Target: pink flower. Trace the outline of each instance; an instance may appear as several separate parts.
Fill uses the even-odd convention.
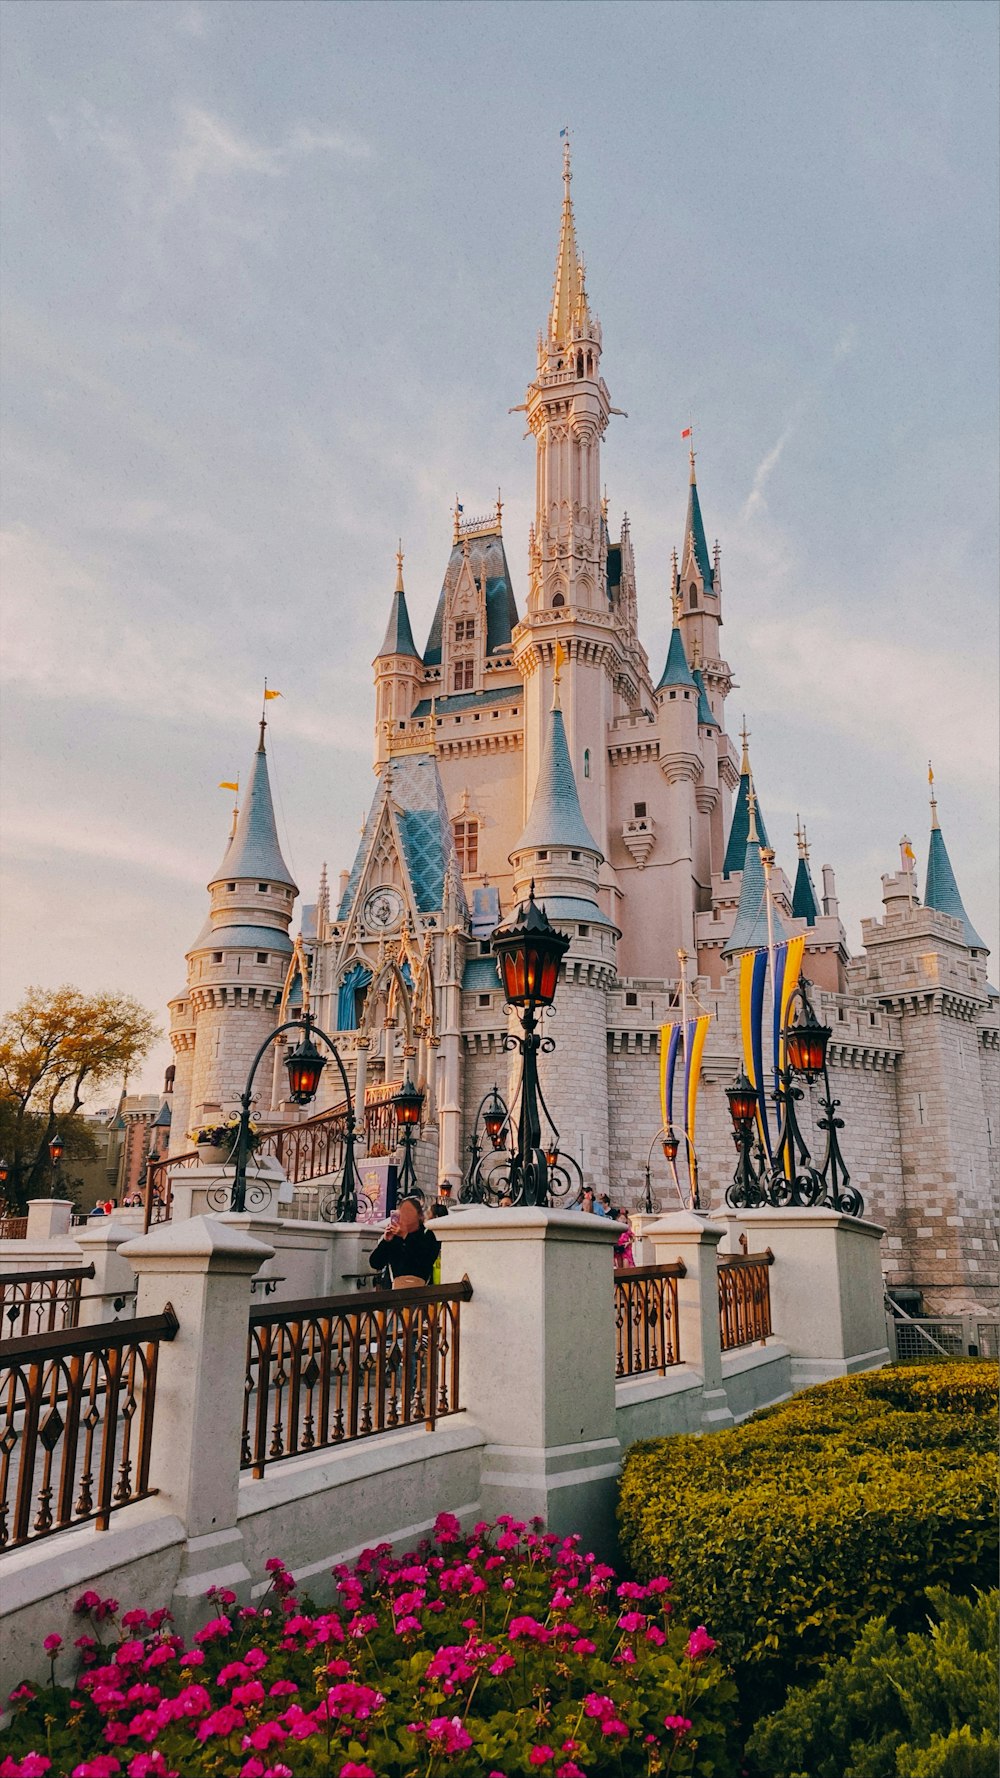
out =
[[[295,1682],[287,1679],[278,1679],[269,1687],[269,1696],[274,1697],[290,1696],[296,1694],[299,1689]],[[334,1664],[330,1663],[328,1667],[328,1673]]]
[[[573,1761],[567,1761],[556,1768],[556,1778],[586,1778],[586,1776],[580,1767]]]
[[[704,1625],[700,1625],[691,1632],[687,1643],[686,1650],[687,1657],[693,1661],[713,1652],[717,1646],[717,1642],[709,1636]]]
[[[425,1735],[429,1744],[435,1752],[453,1753],[463,1751],[473,1745],[472,1737],[468,1734],[458,1716],[452,1718],[438,1717],[433,1718],[426,1724],[411,1723],[407,1726],[412,1733]]]
[[[551,1633],[531,1615],[523,1615],[512,1619],[508,1629],[508,1637],[510,1641],[525,1639],[542,1644],[551,1640]]]
[[[646,1640],[654,1646],[659,1647],[663,1646],[666,1641],[666,1634],[655,1625],[648,1625],[646,1632]]]
[[[489,1670],[492,1675],[499,1676],[517,1665],[515,1659],[511,1654],[502,1654],[490,1664]]]
[[[646,1624],[646,1617],[641,1612],[635,1611],[623,1612],[618,1621],[618,1627],[627,1632],[633,1633],[642,1630]]]
[[[177,1769],[169,1768],[162,1753],[155,1751],[151,1753],[136,1753],[128,1767],[128,1778],[180,1778]]]
[[[264,1687],[259,1680],[254,1679],[244,1684],[234,1687],[230,1696],[231,1704],[238,1706],[251,1706],[263,1702],[265,1695]]]
[[[684,1736],[692,1728],[692,1721],[684,1717],[678,1715],[664,1717],[664,1726],[674,1734],[678,1739]]]
[[[572,1651],[583,1658],[588,1657],[596,1653],[596,1644],[586,1638],[582,1638],[572,1643]]]
[[[648,1584],[647,1590],[651,1594],[660,1595],[671,1589],[672,1583],[668,1578],[663,1576],[653,1578]]]
[[[224,1736],[243,1726],[245,1719],[242,1711],[228,1704],[222,1706],[199,1723],[196,1733],[199,1740],[204,1741],[217,1736]]]
[[[410,1615],[398,1620],[395,1627],[395,1635],[400,1636],[422,1629],[421,1622],[418,1617]]]
[[[340,1769],[340,1778],[376,1778],[375,1770],[366,1763],[349,1760]]]
[[[51,1769],[51,1761],[45,1756],[34,1752],[30,1752],[19,1762],[7,1756],[0,1767],[0,1778],[40,1778]]]
[[[9,1694],[9,1701],[11,1704],[24,1703],[32,1701],[36,1695],[35,1691],[27,1684],[21,1684]]]
[[[73,1614],[82,1615],[89,1614],[101,1603],[99,1594],[92,1590],[88,1590],[78,1597],[73,1606]]]
[[[279,1743],[288,1738],[288,1731],[280,1724],[274,1721],[257,1725],[243,1740],[243,1747],[249,1746],[258,1751],[264,1751],[273,1743]]]
[[[229,1618],[223,1615],[209,1621],[196,1633],[194,1639],[196,1643],[201,1644],[213,1640],[230,1633],[232,1626]]]
[[[540,1766],[550,1762],[554,1757],[554,1750],[546,1744],[536,1744],[529,1749],[529,1764],[533,1766]]]
[[[72,1778],[112,1778],[121,1771],[120,1761],[112,1755],[98,1754],[91,1759],[80,1764],[73,1768]]]
[[[284,1572],[286,1566],[282,1558],[276,1556],[268,1559],[265,1563],[265,1572],[271,1573]]]
[[[461,1535],[461,1526],[459,1521],[453,1514],[446,1512],[438,1513],[435,1523],[435,1535],[438,1542],[444,1544],[457,1542]]]

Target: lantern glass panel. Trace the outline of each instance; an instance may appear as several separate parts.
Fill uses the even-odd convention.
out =
[[[680,1142],[675,1132],[671,1129],[664,1138],[662,1144],[663,1153],[668,1162],[672,1162],[676,1159],[680,1146]]]
[[[289,1078],[290,1096],[295,1104],[309,1104],[315,1096],[325,1061],[309,1039],[305,1039],[285,1058]]]

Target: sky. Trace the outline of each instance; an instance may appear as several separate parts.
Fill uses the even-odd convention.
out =
[[[657,676],[669,638],[669,551],[683,540],[688,461],[679,435],[693,417],[705,527],[722,545],[725,652],[734,669],[730,732],[746,711],[758,792],[780,863],[794,871],[796,814],[808,823],[814,871],[832,862],[852,951],[907,832],[925,873],[931,757],[942,824],[968,913],[991,947],[997,980],[997,9],[993,4],[713,3],[306,3],[295,0],[7,0],[2,10],[3,424],[1,1007],[35,983],[132,992],[165,1022],[228,830],[230,798],[215,786],[250,767],[264,675],[284,696],[270,704],[269,746],[283,845],[305,899],[351,861],[372,789],[372,662],[385,626],[400,536],[414,632],[426,636],[450,547],[452,503],[485,512],[502,488],[507,552],[522,608],[535,465],[519,416],[551,294],[561,194],[561,127],[571,129],[577,226],[615,407],[602,458],[613,529],[628,510],[637,560],[640,628]],[[170,1053],[162,1041],[142,1076],[154,1088]]]

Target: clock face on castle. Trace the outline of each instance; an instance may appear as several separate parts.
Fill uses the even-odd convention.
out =
[[[368,894],[363,905],[363,919],[366,926],[370,929],[383,932],[393,931],[400,924],[404,910],[403,898],[397,889],[390,887],[378,887]]]

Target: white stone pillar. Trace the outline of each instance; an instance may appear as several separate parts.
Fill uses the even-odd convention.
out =
[[[114,1218],[104,1217],[81,1227],[75,1237],[81,1252],[84,1268],[93,1263],[95,1270],[94,1279],[83,1281],[80,1308],[80,1324],[84,1325],[129,1318],[134,1314],[135,1273],[128,1261],[121,1256],[121,1247],[135,1238],[138,1229]]]
[[[525,1520],[539,1514],[556,1533],[581,1532],[585,1547],[608,1551],[614,1543],[614,1500],[620,1453],[615,1424],[615,1347],[612,1250],[619,1229],[600,1218],[574,1213],[527,1208],[498,1210],[474,1209],[433,1224],[442,1244],[442,1281],[455,1282],[468,1274],[474,1295],[461,1314],[460,1399],[488,1442],[483,1459],[481,1503],[484,1518],[505,1510]]]
[[[769,1272],[773,1332],[791,1351],[791,1380],[795,1390],[837,1375],[879,1367],[888,1362],[880,1242],[884,1231],[876,1224],[818,1208],[761,1209],[741,1212],[751,1253],[770,1247],[775,1257]]]
[[[369,1039],[358,1037],[356,1045],[356,1066],[354,1100],[355,1119],[359,1138],[363,1145],[365,1138],[365,1103]]]
[[[137,1316],[161,1312],[169,1301],[180,1322],[176,1337],[160,1345],[150,1467],[151,1483],[158,1489],[161,1508],[181,1521],[189,1540],[171,1610],[183,1625],[208,1585],[249,1586],[241,1535],[237,1527],[242,1420],[251,1278],[273,1254],[274,1248],[252,1238],[222,1217],[198,1216],[161,1225],[119,1249],[138,1274]]]
[[[682,1260],[687,1274],[678,1281],[679,1358],[702,1376],[703,1388],[701,1423],[705,1429],[716,1429],[734,1423],[723,1385],[718,1294],[718,1246],[726,1230],[691,1211],[680,1211],[666,1214],[644,1232],[654,1248],[656,1265]]]
[[[29,1242],[58,1238],[69,1235],[71,1225],[72,1205],[68,1199],[44,1199],[36,1198],[29,1200],[27,1208],[27,1227],[26,1238]]]

